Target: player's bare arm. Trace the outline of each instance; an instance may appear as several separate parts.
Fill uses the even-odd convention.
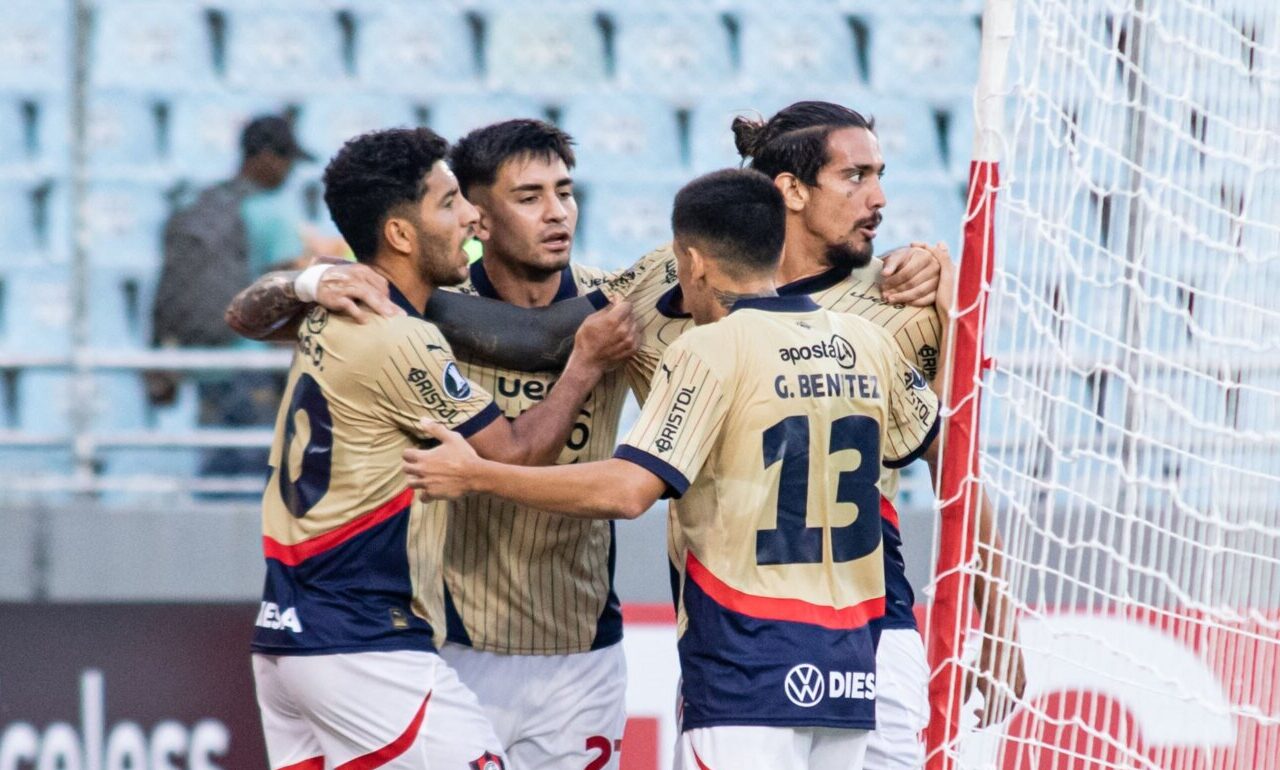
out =
[[[564,367],[573,348],[574,335],[587,318],[605,302],[603,293],[595,291],[589,294],[564,300],[540,307],[526,308],[495,299],[454,292],[436,292],[429,301],[423,316],[436,325],[450,342],[455,351],[470,360],[478,360],[501,368],[532,372],[558,371]]]
[[[403,454],[405,472],[411,487],[419,490],[423,499],[453,499],[474,492],[491,494],[533,507],[579,518],[604,519],[633,519],[639,517],[655,503],[665,490],[665,483],[652,473],[627,460],[611,459],[592,463],[534,468],[512,466],[482,458],[465,439],[437,423],[424,419],[423,432],[440,441],[440,446],[429,450],[406,450]]]
[[[284,340],[292,338],[308,304],[296,294],[296,281],[303,271],[279,271],[265,275],[235,296],[225,312],[225,321],[235,331],[246,338]],[[390,300],[388,281],[368,265],[332,258],[321,258],[316,262],[332,264],[320,276],[315,289],[315,301],[332,312],[350,316],[359,323],[365,323],[371,312],[386,317],[401,315],[405,312]]]
[[[618,302],[594,314],[583,323],[574,338],[574,347],[564,371],[543,401],[513,420],[496,420],[469,438],[479,455],[495,461],[525,465],[541,465],[553,462],[567,441],[579,412],[588,396],[603,374],[628,360],[637,351],[638,334],[629,303]]]

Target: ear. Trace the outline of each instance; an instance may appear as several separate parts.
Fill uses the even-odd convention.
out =
[[[383,236],[391,247],[398,253],[410,254],[415,250],[417,234],[406,219],[392,216],[387,218],[383,226]]]
[[[690,245],[687,249],[689,264],[689,276],[692,282],[697,283],[705,282],[708,268],[708,260],[696,246]]]
[[[777,175],[774,180],[774,185],[782,193],[786,207],[790,212],[801,212],[807,204],[809,193],[808,187],[792,173],[784,172]]]

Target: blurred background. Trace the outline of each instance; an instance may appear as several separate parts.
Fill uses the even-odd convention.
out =
[[[259,1],[11,0],[0,5],[0,478],[0,600],[256,600],[262,574],[257,503],[287,349],[235,340],[220,322],[222,298],[268,268],[331,249],[335,232],[323,204],[320,178],[325,162],[344,140],[366,129],[426,124],[451,140],[479,125],[516,116],[545,117],[577,139],[580,218],[574,259],[620,269],[668,238],[669,205],[674,189],[697,173],[738,163],[728,123],[739,112],[769,114],[799,98],[829,98],[875,116],[888,169],[882,251],[911,239],[945,240],[958,254],[979,39],[977,0],[896,3],[856,0],[789,3],[786,15],[764,0],[671,3],[321,0]],[[665,602],[661,515],[620,526],[619,592],[624,601]],[[902,505],[914,579],[925,577],[931,516],[928,480],[915,473],[905,482]],[[283,182],[264,181],[260,152],[286,156]],[[287,127],[245,133],[249,119],[281,115]]]

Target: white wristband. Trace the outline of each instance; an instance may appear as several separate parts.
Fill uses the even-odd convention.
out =
[[[294,287],[295,293],[299,300],[307,304],[315,302],[319,283],[323,274],[334,265],[328,264],[317,264],[304,269],[294,281]]]

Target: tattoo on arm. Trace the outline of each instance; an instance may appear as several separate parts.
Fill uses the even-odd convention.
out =
[[[771,290],[763,292],[743,293],[731,292],[713,288],[712,291],[718,303],[726,309],[731,309],[736,302],[742,299],[777,296],[776,291]]]
[[[306,306],[298,298],[294,290],[294,283],[299,271],[280,271],[267,274],[234,297],[225,314],[225,320],[232,329],[242,336],[252,339],[284,339],[292,336],[294,323],[299,319]]]

